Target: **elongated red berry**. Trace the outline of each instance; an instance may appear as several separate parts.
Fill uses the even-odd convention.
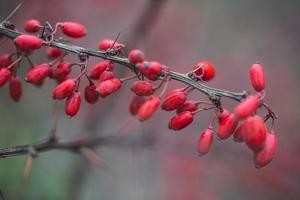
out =
[[[101,95],[99,96],[105,97],[117,91],[121,88],[121,82],[120,80],[116,78],[111,78],[113,79],[109,79],[101,82],[97,85],[96,91]]]
[[[77,85],[77,84],[76,80],[72,79],[67,79],[61,83],[53,89],[52,94],[53,99],[63,99],[68,97],[72,94],[75,89]]]
[[[85,87],[85,99],[88,103],[93,104],[97,102],[99,98],[99,94],[96,90],[96,85],[92,84]]]
[[[259,168],[263,167],[270,163],[272,160],[276,152],[277,146],[277,138],[275,134],[269,133],[268,132],[264,146],[262,150],[256,153],[254,153],[254,162],[256,167]]]
[[[205,155],[210,150],[213,140],[213,131],[210,129],[206,129],[206,130],[202,132],[198,141],[197,148],[198,153],[201,155]]]
[[[99,80],[101,82],[111,79],[115,78],[115,77],[112,71],[109,71],[105,70],[105,71],[101,73]]]
[[[137,81],[132,85],[131,89],[136,95],[141,96],[147,96],[152,95],[155,91],[155,89],[152,83],[145,81]]]
[[[151,118],[156,111],[159,107],[160,103],[160,99],[156,96],[150,96],[150,97],[145,100],[145,101],[140,107],[137,114],[139,120],[142,121],[149,120],[147,119]]]
[[[236,142],[241,142],[245,141],[243,139],[243,134],[245,131],[245,126],[243,121],[240,125],[235,131],[233,135],[233,140]]]
[[[38,37],[33,35],[28,35],[24,34],[16,37],[15,42],[16,46],[19,47],[20,50],[27,52],[31,50],[39,49],[43,45],[43,41],[42,39]]]
[[[224,109],[223,112],[219,112],[218,114],[218,118],[219,124],[217,130],[217,134],[218,138],[223,139],[225,139],[231,136],[235,130],[238,124],[238,120],[235,118],[234,114],[230,113],[228,110]]]
[[[245,128],[243,134],[243,138],[248,147],[254,151],[259,151],[263,148],[266,138],[267,131],[263,120],[262,118],[256,115],[254,116],[249,117],[244,121],[245,125]]]
[[[169,123],[168,127],[173,130],[180,130],[186,127],[192,123],[193,121],[193,116],[192,112],[188,111],[185,111],[178,114],[172,118],[171,119],[169,122]]]
[[[38,85],[42,83],[43,82],[45,78],[49,76],[50,72],[51,69],[49,64],[45,63],[36,66],[32,68],[27,72],[26,81],[32,84]]]
[[[51,78],[55,79],[60,80],[64,79],[71,71],[71,66],[69,62],[65,61],[58,63],[57,65],[51,68],[50,75],[49,74],[50,78]]]
[[[192,100],[187,100],[189,101],[185,101],[185,103],[179,107],[177,108],[176,112],[179,113],[184,111],[188,111],[192,112],[197,110],[198,108],[197,102],[196,102]]]
[[[79,92],[74,92],[72,95],[67,98],[65,105],[65,112],[68,116],[72,117],[76,115],[78,112],[80,107],[81,101],[81,97]]]
[[[260,104],[260,100],[258,95],[250,95],[236,106],[235,110],[235,114],[238,118],[242,119],[246,118],[252,114],[256,111]]]
[[[184,104],[187,98],[187,94],[181,89],[177,89],[169,92],[164,99],[162,103],[161,107],[163,110],[170,111],[175,110]]]
[[[208,81],[214,78],[215,74],[215,69],[214,65],[206,61],[202,61],[197,63],[196,64],[193,68],[193,70],[196,70],[195,72],[195,75],[205,81]],[[199,69],[197,70],[195,69]]]
[[[25,30],[30,33],[34,33],[38,32],[41,28],[41,24],[39,20],[33,19],[29,19],[31,20],[27,20],[25,24]]]
[[[81,24],[76,22],[65,22],[61,23],[61,29],[64,34],[70,37],[75,38],[80,38],[85,36],[86,34],[86,30],[84,26],[84,25]]]
[[[249,70],[250,75],[250,79],[253,87],[255,90],[259,92],[265,88],[265,77],[263,68],[261,64],[257,63],[254,63],[250,68],[250,72]]]
[[[138,49],[135,49],[131,51],[130,52],[128,56],[128,60],[133,64],[141,63],[144,62],[144,52]]]
[[[0,68],[6,67],[10,65],[12,62],[11,55],[7,53],[6,53],[0,56]]]
[[[22,95],[22,83],[20,78],[18,77],[11,77],[9,83],[9,93],[12,99],[16,102],[18,102],[20,99]]]
[[[162,65],[158,62],[154,61],[150,62],[145,61],[145,62],[139,64],[138,66],[140,73],[147,77],[149,80],[153,80],[153,81],[157,80],[157,76],[162,70]]]
[[[103,50],[104,51],[110,49],[116,49],[114,50],[119,49],[125,47],[124,45],[114,41],[110,39],[104,39],[100,41],[98,45],[99,50]]]
[[[0,71],[0,89],[3,85],[4,86],[11,76],[11,71],[6,68],[1,68]]]
[[[138,112],[140,108],[144,103],[145,102],[145,98],[140,96],[133,96],[133,97],[129,105],[129,111],[132,115],[136,115]]]
[[[104,60],[100,62],[95,65],[92,69],[89,76],[90,76],[90,78],[97,80],[99,79],[101,74],[106,70],[108,71],[112,71],[114,67],[114,64],[112,63],[108,60]]]
[[[46,51],[47,57],[50,59],[54,59],[58,58],[63,55],[64,51],[61,50],[57,48],[52,47],[48,47]]]

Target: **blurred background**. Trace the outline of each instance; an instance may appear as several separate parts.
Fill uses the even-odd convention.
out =
[[[277,154],[272,163],[259,170],[254,167],[250,150],[243,144],[235,143],[230,139],[223,141],[215,140],[211,151],[205,157],[198,157],[196,150],[196,145],[199,135],[208,125],[211,113],[201,113],[189,127],[179,132],[175,132],[167,129],[168,120],[175,114],[160,111],[148,121],[141,123],[129,114],[128,107],[132,94],[129,89],[130,82],[126,83],[121,91],[102,100],[93,106],[83,102],[79,113],[72,120],[64,115],[64,102],[59,102],[59,114],[58,134],[62,141],[67,141],[81,137],[121,134],[128,134],[128,140],[120,145],[100,146],[96,151],[104,160],[108,167],[101,168],[92,165],[79,155],[63,151],[50,151],[39,154],[33,161],[32,170],[27,180],[21,183],[26,156],[22,156],[0,159],[0,187],[6,199],[50,200],[54,199],[91,200],[121,199],[125,200],[182,199],[225,200],[242,199],[246,200],[281,199],[300,199],[300,164],[299,149],[300,141],[298,133],[300,126],[299,94],[300,16],[300,1],[294,0],[283,1],[279,0],[230,0],[185,0],[70,0],[66,1],[56,0],[41,1],[37,0],[25,0],[23,6],[11,20],[21,32],[27,19],[34,18],[54,24],[60,21],[77,21],[83,23],[88,31],[87,37],[71,42],[85,47],[96,48],[99,40],[105,38],[115,38],[121,32],[119,41],[124,43],[130,48],[139,48],[145,51],[147,59],[160,61],[178,72],[187,72],[197,61],[208,60],[216,66],[217,73],[215,79],[207,85],[234,91],[251,90],[248,74],[249,65],[259,60],[265,67],[267,86],[266,100],[280,117],[276,122],[276,132],[279,142]],[[7,85],[0,90],[0,148],[33,143],[46,138],[52,125],[52,109],[54,102],[51,97],[51,90],[56,84],[49,79],[40,89],[24,83],[24,93],[20,102],[15,104],[9,97]],[[13,0],[0,0],[0,16],[3,20],[20,1]],[[45,62],[46,58],[43,49],[31,57],[35,63]],[[9,41],[0,47],[0,54],[14,51],[13,44]],[[196,92],[192,92],[191,99],[205,99],[206,97]],[[119,78],[129,73],[121,67],[117,67]],[[236,102],[225,100],[227,107],[232,109]],[[23,78],[28,65],[23,61],[22,67]],[[183,85],[173,82],[171,89]],[[75,57],[69,56],[67,60],[76,61]],[[96,63],[100,59],[92,59],[91,64]]]

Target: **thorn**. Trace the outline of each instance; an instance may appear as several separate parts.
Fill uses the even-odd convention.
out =
[[[93,150],[87,148],[83,148],[79,150],[81,151],[80,152],[82,156],[92,164],[100,168],[104,168],[111,169],[106,163],[104,159],[93,151]]]
[[[24,169],[23,171],[22,182],[24,182],[28,177],[32,168],[32,162],[33,158],[32,155],[29,155],[25,163]]]
[[[5,21],[6,23],[12,16],[13,18],[13,16],[19,9],[23,4],[25,2],[23,1],[21,2],[20,2],[10,14],[1,22],[2,25]]]

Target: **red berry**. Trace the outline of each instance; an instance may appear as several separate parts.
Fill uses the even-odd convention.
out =
[[[135,49],[131,51],[130,52],[128,56],[128,60],[133,64],[141,63],[144,62],[144,52],[138,49]]]
[[[150,96],[150,97],[145,100],[145,101],[140,107],[137,114],[140,121],[144,121],[150,118],[155,112],[159,107],[160,103],[160,99],[156,96]]]
[[[157,76],[162,70],[162,66],[159,62],[153,61],[151,62],[144,62],[139,64],[138,66],[140,73],[147,77],[149,80],[153,80],[153,81],[157,80],[158,77]]]
[[[210,150],[213,140],[213,131],[210,129],[206,129],[206,130],[202,132],[198,141],[197,148],[199,154],[201,155],[205,155]]]
[[[108,60],[104,60],[100,62],[93,67],[90,73],[90,78],[97,80],[99,79],[101,74],[106,70],[108,71],[112,71],[114,67],[114,64],[112,63]]]
[[[18,102],[22,95],[22,83],[20,78],[18,77],[11,77],[11,78],[9,82],[9,93],[12,99],[16,102]]]
[[[198,62],[193,68],[193,70],[198,69],[196,68],[200,68],[196,71],[195,71],[195,75],[205,81],[208,81],[214,78],[215,74],[215,69],[214,65],[206,61],[200,61],[202,62]]]
[[[120,80],[116,78],[111,78],[113,79],[109,79],[101,82],[97,85],[96,91],[99,92],[100,96],[105,97],[117,91],[121,88],[121,82]]]
[[[219,112],[218,114],[218,118],[219,124],[217,130],[217,134],[218,138],[223,139],[225,139],[232,135],[235,130],[238,124],[238,120],[235,118],[234,114],[230,113],[228,110],[224,109],[223,112]]]
[[[5,54],[4,54],[0,56],[0,68],[6,67],[10,65],[12,63],[11,56],[11,55],[7,53]]]
[[[245,123],[245,128],[243,134],[243,138],[248,147],[254,151],[260,151],[262,148],[265,142],[266,136],[267,131],[263,120],[262,118],[256,115],[247,118],[244,123]]]
[[[53,99],[63,99],[68,97],[72,94],[75,89],[77,85],[77,82],[73,79],[67,79],[61,83],[53,89],[52,94]]]
[[[244,125],[244,121],[235,131],[233,135],[233,140],[236,142],[243,142],[243,133],[245,132],[245,128],[246,126]]]
[[[186,127],[193,122],[193,116],[192,112],[188,111],[185,111],[178,114],[172,118],[171,119],[169,122],[169,123],[168,127],[173,130],[180,130]]]
[[[153,84],[149,82],[145,81],[137,81],[132,85],[131,89],[136,95],[141,96],[147,96],[152,95],[155,91]]]
[[[188,111],[192,112],[197,110],[198,108],[198,106],[196,102],[192,100],[187,100],[189,101],[185,101],[185,103],[179,107],[177,108],[176,112],[179,113],[183,112],[184,111]]]
[[[252,114],[256,111],[260,104],[260,100],[258,95],[251,95],[237,105],[235,109],[235,115],[239,118],[241,119],[246,118]]]
[[[101,73],[99,80],[100,82],[115,78],[115,77],[112,71],[105,71]]]
[[[78,112],[80,107],[81,101],[80,93],[78,92],[74,92],[72,95],[67,98],[65,105],[65,112],[68,116],[72,117],[76,115]]]
[[[27,20],[25,24],[25,30],[30,33],[34,33],[38,32],[41,28],[41,24],[40,21],[35,19],[30,19],[32,20]]]
[[[41,64],[36,66],[32,68],[27,72],[26,81],[32,84],[39,85],[43,82],[46,77],[49,76],[50,72],[51,69],[49,64],[45,63],[46,64]]]
[[[9,79],[11,76],[11,71],[6,68],[1,68],[0,71],[0,88],[5,85],[5,84]]]
[[[144,103],[145,101],[144,97],[138,96],[133,96],[133,97],[130,103],[129,107],[129,111],[132,115],[136,115],[138,112],[140,108]]]
[[[39,49],[43,44],[43,40],[40,38],[36,36],[32,35],[28,35],[22,34],[24,35],[18,35],[20,36],[16,37],[15,42],[16,46],[20,48],[19,49],[25,52],[29,52],[30,50]]]
[[[85,36],[86,35],[86,31],[85,27],[81,24],[76,22],[63,22],[61,25],[61,29],[64,34],[70,37],[75,38],[80,38]]]
[[[161,107],[163,110],[170,111],[175,110],[184,104],[187,98],[187,94],[181,89],[177,89],[169,92],[164,99],[162,103]]]
[[[263,148],[261,151],[254,153],[254,162],[256,167],[259,168],[266,166],[267,164],[271,162],[275,154],[277,147],[277,138],[275,134],[269,133],[268,133],[266,137],[266,140]]]
[[[99,50],[103,50],[103,51],[107,50],[111,48],[116,50],[117,49],[123,48],[124,46],[124,45],[114,41],[110,39],[104,39],[100,41],[98,45]],[[114,45],[112,48],[113,43]]]
[[[92,104],[97,102],[99,98],[99,94],[96,90],[96,85],[93,84],[91,85],[86,86],[85,91],[85,99],[88,103]]]
[[[50,74],[49,76],[54,79],[61,80],[65,78],[71,71],[71,66],[69,62],[65,61],[58,63],[55,67],[51,68]]]
[[[46,53],[48,58],[50,59],[54,59],[58,58],[63,55],[64,51],[61,50],[57,48],[52,47],[48,47]]]
[[[254,63],[250,68],[250,78],[252,85],[255,90],[259,92],[265,88],[265,80],[264,71],[262,65],[258,63]]]

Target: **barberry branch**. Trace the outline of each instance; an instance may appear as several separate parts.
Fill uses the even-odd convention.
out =
[[[173,71],[166,71],[159,74],[160,78],[168,77],[171,79],[179,81],[186,84],[203,93],[207,95],[212,101],[217,100],[221,97],[226,97],[238,101],[240,101],[248,95],[245,91],[241,92],[234,92],[228,91],[221,89],[209,87],[197,81],[191,76],[187,74],[180,73]],[[90,56],[93,57],[97,57],[112,61],[128,68],[133,72],[137,72],[138,70],[136,66],[130,63],[128,59],[119,55],[114,55],[114,52],[110,51],[103,51],[95,50],[74,45],[66,43],[62,41],[57,40],[53,40],[52,42],[45,44],[46,45],[64,50],[65,51],[76,55],[80,58],[85,58]],[[13,40],[18,36],[23,34],[19,32],[8,28],[1,24],[0,27],[0,34],[1,34]]]

